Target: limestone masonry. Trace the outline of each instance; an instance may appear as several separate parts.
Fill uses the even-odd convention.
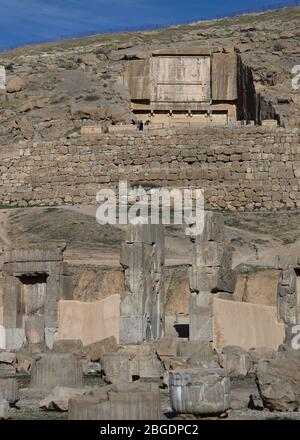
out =
[[[24,142],[0,148],[0,181],[1,203],[5,205],[36,206],[59,204],[96,203],[96,192],[103,187],[117,188],[119,180],[127,180],[132,186],[139,185],[149,188],[153,186],[184,187],[190,186],[204,189],[207,206],[235,210],[275,210],[300,207],[300,130],[295,128],[246,127],[232,128],[186,128],[115,134],[104,134],[96,136],[80,136],[49,142]]]

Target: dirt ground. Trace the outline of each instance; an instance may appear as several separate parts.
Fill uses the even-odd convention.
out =
[[[124,226],[98,224],[95,216],[96,206],[24,208],[0,209],[0,249],[10,246],[17,246],[28,243],[42,243],[51,242],[67,246],[65,253],[65,260],[75,264],[84,264],[119,265],[119,247],[125,236]],[[258,266],[273,266],[276,262],[278,255],[300,255],[300,211],[256,212],[247,213],[223,211],[226,228],[226,235],[231,241],[233,248],[233,265],[236,266],[242,263]],[[185,233],[184,226],[171,225],[166,227],[166,265],[189,264],[191,244],[189,237]]]
[[[12,420],[65,420],[69,418],[67,412],[53,411],[46,411],[39,408],[39,404],[49,393],[45,391],[32,389],[29,387],[30,379],[30,375],[18,375],[17,378],[20,389],[20,399],[16,406],[10,409],[10,416]],[[281,413],[276,411],[272,412],[268,410],[262,410],[244,409],[242,410],[229,410],[222,418],[216,417],[206,417],[201,419],[207,420],[288,420],[300,420],[300,412]],[[165,388],[160,390],[161,398],[161,419],[166,420],[199,420],[200,418],[187,414],[177,415],[172,411],[169,395],[169,390]],[[243,380],[237,379],[231,381],[231,390],[237,390],[248,389],[249,385],[253,386],[254,379],[248,378]],[[84,383],[86,387],[100,387],[104,385],[103,381],[100,376],[85,376]]]

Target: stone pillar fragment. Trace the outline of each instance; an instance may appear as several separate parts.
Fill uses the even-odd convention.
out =
[[[230,398],[229,399],[230,387],[230,379],[224,375],[224,371],[220,369],[196,368],[198,369],[181,369],[170,371],[170,399],[172,409],[178,413],[183,413],[198,415],[214,415],[221,414],[229,408]]]
[[[296,324],[298,319],[297,308],[297,279],[295,270],[293,268],[283,269],[278,283],[277,294],[277,305],[278,319],[282,321],[287,325],[292,324]]]
[[[133,353],[118,351],[120,352],[105,353],[101,358],[102,367],[105,374],[105,378],[106,382],[114,384],[123,383],[127,383],[132,382],[133,376],[137,376],[137,366],[135,357]]]
[[[113,386],[93,391],[90,396],[77,396],[69,400],[69,420],[158,420],[161,416],[161,409],[160,394],[158,386],[147,384],[138,383],[132,384]]]
[[[157,386],[149,384],[132,384],[128,386],[119,386],[117,390],[114,389],[108,393],[111,404],[111,416],[112,420],[159,420],[161,416],[160,391]]]
[[[17,380],[14,378],[2,378],[4,379],[0,379],[0,395],[2,394],[4,399],[11,405],[13,405],[17,402],[18,402],[20,397],[19,394],[19,386]]]
[[[158,339],[164,335],[165,321],[164,305],[165,301],[164,288],[164,233],[162,225],[152,225],[129,225],[126,234],[126,242],[122,245],[121,252],[121,263],[124,269],[125,275],[125,293],[120,306],[120,342],[127,344],[135,344]]]
[[[83,373],[81,364],[79,358],[73,354],[57,353],[52,353],[50,354],[44,354],[37,358],[34,363],[31,370],[31,378],[30,387],[38,389],[52,389],[56,386],[69,387],[83,387]]]
[[[212,332],[212,302],[214,293],[223,292],[231,293],[234,291],[235,279],[232,269],[232,252],[230,244],[225,240],[224,227],[224,221],[221,214],[210,212],[205,212],[204,227],[203,232],[197,236],[191,238],[193,243],[192,256],[192,263],[189,276],[190,288],[190,341],[201,340],[212,341],[213,337]]]

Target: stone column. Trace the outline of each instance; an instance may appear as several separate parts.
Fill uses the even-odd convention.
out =
[[[189,336],[192,341],[199,340],[212,341],[213,337],[212,326],[212,308],[213,294],[221,292],[233,293],[235,282],[234,272],[232,270],[232,252],[230,243],[225,240],[224,227],[224,221],[221,214],[210,212],[205,212],[204,228],[202,234],[191,238],[193,243],[192,256],[192,263],[189,276],[191,297],[190,295],[190,332]]]
[[[278,319],[283,322],[287,325],[293,324],[297,324],[298,320],[297,293],[297,280],[296,273],[294,268],[288,268],[282,270],[280,278],[278,282],[277,295],[277,307]]]
[[[120,261],[124,269],[125,275],[125,293],[120,306],[120,342],[127,344],[135,344],[158,339],[164,335],[165,321],[165,315],[164,308],[165,304],[164,285],[164,258],[165,254],[164,245],[164,233],[162,225],[129,225],[127,228],[125,243],[121,246],[121,256]]]

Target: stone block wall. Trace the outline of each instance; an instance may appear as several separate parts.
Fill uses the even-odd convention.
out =
[[[150,130],[146,132],[101,134],[97,136],[85,136],[48,142],[28,142],[7,146],[0,146],[0,184],[1,204],[19,206],[89,203],[96,204],[96,192],[103,187],[117,187],[119,180],[127,180],[132,185],[178,187],[190,186],[205,189],[205,197],[209,207],[236,210],[275,210],[289,208],[300,208],[300,130],[293,128],[243,127],[241,128],[198,128],[159,130]]]

